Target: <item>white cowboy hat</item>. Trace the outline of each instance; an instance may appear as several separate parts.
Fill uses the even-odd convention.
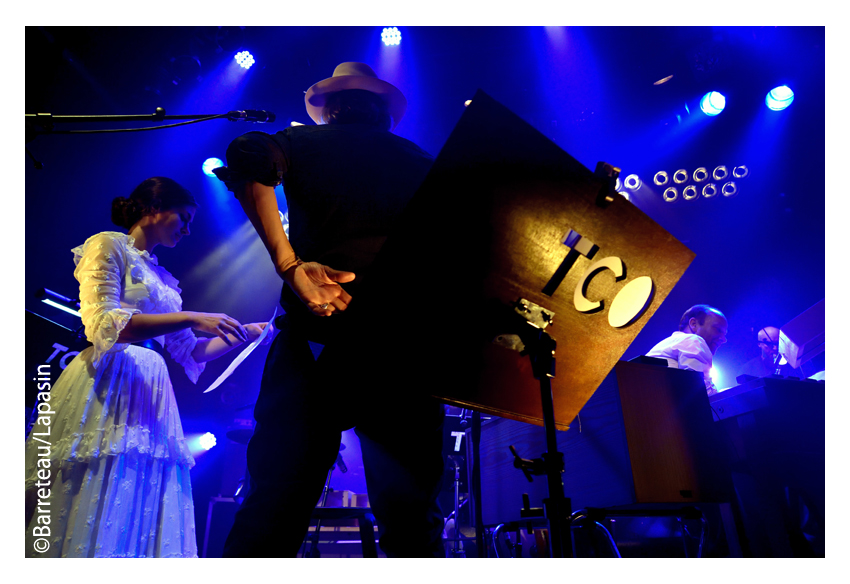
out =
[[[340,64],[334,69],[333,76],[316,83],[308,89],[305,95],[305,101],[307,112],[316,124],[322,124],[322,113],[326,100],[327,95],[340,91],[350,89],[360,89],[372,92],[381,96],[387,104],[392,121],[393,130],[405,114],[407,101],[401,91],[391,84],[378,78],[372,68],[364,63],[354,62],[345,62]]]

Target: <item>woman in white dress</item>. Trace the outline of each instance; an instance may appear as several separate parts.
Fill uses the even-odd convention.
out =
[[[105,232],[94,235],[74,250],[75,276],[80,283],[80,311],[90,346],[72,360],[49,392],[39,393],[38,402],[56,414],[40,415],[26,442],[26,555],[38,557],[197,557],[193,502],[189,474],[194,462],[185,442],[174,393],[164,358],[157,351],[131,344],[152,339],[167,350],[195,384],[206,362],[260,335],[266,323],[243,325],[227,315],[184,311],[177,280],[150,254],[157,245],[173,247],[188,233],[198,205],[188,191],[170,178],[154,177],[141,183],[128,198],[118,197],[113,201],[112,220],[129,233]],[[209,338],[196,338],[191,329],[214,335]]]

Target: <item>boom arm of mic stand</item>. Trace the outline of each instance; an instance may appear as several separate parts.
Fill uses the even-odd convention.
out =
[[[245,113],[254,110],[234,111],[218,114],[166,115],[164,108],[157,107],[153,114],[131,115],[55,115],[48,113],[25,114],[27,143],[42,134],[59,133],[84,133],[138,131],[164,128],[221,118],[226,118],[232,121],[250,119]],[[181,124],[165,125],[146,128],[137,128],[94,130],[58,131],[54,129],[56,123],[136,122],[141,121],[162,121],[165,120],[187,120]],[[274,119],[274,114],[262,111],[270,121]]]

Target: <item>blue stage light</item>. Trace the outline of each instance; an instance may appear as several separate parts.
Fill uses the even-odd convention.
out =
[[[224,163],[220,159],[216,158],[209,158],[204,161],[202,168],[205,175],[212,177],[216,176],[213,172],[214,169],[224,166]]]
[[[694,200],[698,198],[700,194],[695,185],[691,184],[685,187],[682,193],[683,199],[689,201]]]
[[[401,34],[397,27],[389,27],[382,30],[381,36],[383,43],[387,46],[395,45],[399,45],[401,41]]]
[[[664,191],[662,195],[665,202],[672,203],[676,201],[678,197],[678,191],[676,187],[671,186]]]
[[[216,438],[214,434],[207,432],[199,438],[199,443],[201,447],[205,450],[209,450],[216,445]]]
[[[81,314],[77,311],[69,307],[60,304],[49,299],[42,299],[42,302],[68,313],[81,318]]]
[[[641,188],[642,184],[641,180],[637,174],[631,174],[626,177],[624,183],[624,187],[630,190],[637,190]]]
[[[765,102],[768,108],[774,111],[781,111],[788,107],[794,101],[794,92],[786,85],[782,85],[771,90],[767,95],[765,99]]]
[[[711,367],[709,371],[709,374],[712,380],[715,385],[719,382],[721,375],[717,368],[713,367]]]
[[[255,62],[253,57],[248,50],[239,52],[234,56],[239,65],[248,70]]]
[[[703,96],[700,101],[700,108],[707,116],[715,116],[722,112],[725,107],[726,99],[723,95],[718,92],[712,91]]]

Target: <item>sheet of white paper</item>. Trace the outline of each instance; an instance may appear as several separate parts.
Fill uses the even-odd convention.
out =
[[[277,313],[276,307],[274,313],[269,322],[260,335],[239,354],[230,364],[227,368],[210,387],[202,393],[207,393],[213,390],[223,383],[265,338],[270,330]]]

